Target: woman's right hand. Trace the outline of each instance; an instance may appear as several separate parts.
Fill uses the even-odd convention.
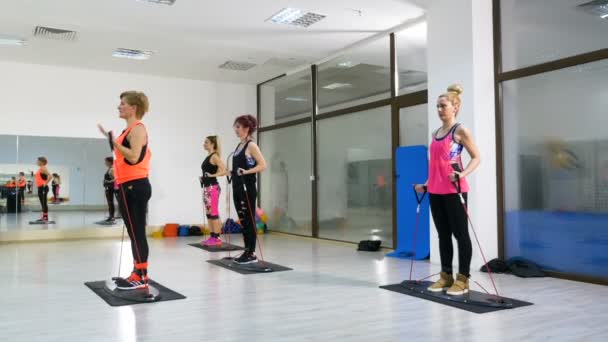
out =
[[[415,183],[414,188],[417,193],[423,193],[427,191],[426,189],[426,185],[424,184],[416,184]]]

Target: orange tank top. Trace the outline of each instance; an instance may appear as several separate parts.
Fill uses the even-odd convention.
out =
[[[115,149],[115,159],[114,164],[115,180],[117,184],[122,184],[134,180],[147,178],[149,174],[150,166],[151,153],[148,147],[148,142],[146,137],[146,143],[142,149],[142,154],[136,164],[130,164],[119,151],[118,149]],[[116,140],[118,144],[130,148],[127,137],[133,128],[139,125],[141,125],[145,127],[140,120],[133,125],[125,130]]]
[[[46,183],[46,179],[45,181],[42,177],[42,169],[39,169],[35,174],[35,178],[36,186],[39,187],[44,186]]]

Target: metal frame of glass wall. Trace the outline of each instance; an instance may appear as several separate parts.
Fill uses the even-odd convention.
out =
[[[319,91],[318,78],[319,72],[317,63],[310,66],[310,75],[312,80],[310,89],[312,106],[310,117],[300,118],[287,122],[260,127],[258,134],[258,142],[263,147],[263,140],[259,133],[268,132],[305,123],[311,123],[311,174],[312,210],[311,214],[312,222],[312,237],[326,239],[319,236],[319,228],[318,157],[318,151],[317,122],[328,119],[358,113],[362,111],[388,106],[391,108],[391,142],[392,186],[392,247],[395,248],[397,231],[396,220],[396,174],[394,157],[396,148],[399,147],[400,136],[399,109],[427,103],[427,90],[423,90],[398,96],[398,72],[396,44],[396,36],[394,32],[389,34],[390,56],[390,95],[384,99],[326,112],[319,114]],[[257,112],[258,122],[262,122],[261,114],[262,108],[261,89],[263,85],[286,76],[285,74],[268,80],[257,85]],[[263,175],[258,185],[260,189],[264,179]],[[259,200],[261,204],[264,199],[260,196]]]
[[[505,258],[505,208],[504,145],[504,129],[503,82],[541,74],[602,60],[608,59],[608,49],[602,49],[567,57],[517,69],[503,72],[502,41],[501,0],[493,0],[493,27],[494,49],[495,95],[496,131],[497,182],[498,234],[498,252],[500,258]],[[546,273],[553,277],[600,284],[608,285],[608,278],[601,278],[591,277],[574,274],[548,271]]]

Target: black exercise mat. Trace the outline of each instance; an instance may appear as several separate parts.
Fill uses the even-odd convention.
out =
[[[251,266],[252,264],[241,265],[233,263],[232,260],[226,259],[221,259],[217,260],[207,260],[207,262],[216,265],[236,272],[240,274],[248,275],[251,274],[270,273],[293,270],[293,269],[283,266],[275,264],[265,261],[258,261],[257,266]],[[268,271],[262,270],[265,268],[269,268],[273,271]],[[254,267],[259,267],[259,270],[253,270]]]
[[[424,290],[434,282],[424,281],[415,286],[417,290],[410,290],[401,284],[397,284],[382,286],[380,288],[391,291],[400,293],[427,300],[479,314],[511,309],[532,305],[534,304],[527,302],[505,297],[501,297],[506,301],[513,304],[509,308],[501,307],[484,306],[470,302],[465,303],[449,299],[448,300],[443,292],[435,293]],[[464,298],[468,298],[477,301],[487,301],[490,299],[494,299],[496,297],[483,293],[469,290],[467,294],[463,295]]]
[[[55,224],[55,221],[48,221],[44,222],[34,221],[29,221],[29,224],[32,225],[42,225],[51,224]]]
[[[212,252],[220,252],[235,251],[244,250],[244,248],[240,246],[234,245],[227,243],[223,242],[221,246],[204,246],[200,243],[195,243],[189,244],[190,246],[205,250],[205,251]]]
[[[147,302],[141,302],[131,301],[113,296],[104,289],[106,281],[102,280],[102,281],[85,282],[84,284],[111,306],[120,306],[149,303]],[[148,285],[151,285],[158,289],[160,294],[160,298],[157,302],[185,299],[186,297],[172,290],[167,288],[160,284],[150,280]]]

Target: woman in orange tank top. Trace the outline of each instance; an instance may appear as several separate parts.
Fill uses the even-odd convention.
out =
[[[46,157],[41,156],[37,159],[37,163],[39,170],[35,174],[35,179],[36,185],[38,192],[38,197],[41,204],[42,210],[42,217],[37,222],[48,222],[48,195],[49,189],[48,185],[52,178],[50,173],[47,168],[48,161]]]
[[[114,177],[119,188],[117,195],[120,209],[131,240],[131,246],[134,263],[134,269],[128,278],[120,278],[115,282],[118,288],[124,290],[130,290],[142,288],[146,288],[149,279],[148,272],[148,258],[149,250],[146,235],[146,217],[148,202],[151,197],[151,186],[148,178],[150,167],[151,152],[149,148],[147,131],[141,120],[149,107],[148,99],[144,93],[133,91],[127,91],[120,95],[121,102],[118,108],[121,119],[126,121],[126,128],[116,140],[112,141],[115,153],[114,164]],[[109,133],[99,124],[100,131],[107,137]]]
[[[19,201],[21,201],[22,206],[24,203],[25,194],[25,190],[27,186],[27,180],[24,172],[20,172],[19,175],[18,182],[17,187],[18,185],[18,193]]]

